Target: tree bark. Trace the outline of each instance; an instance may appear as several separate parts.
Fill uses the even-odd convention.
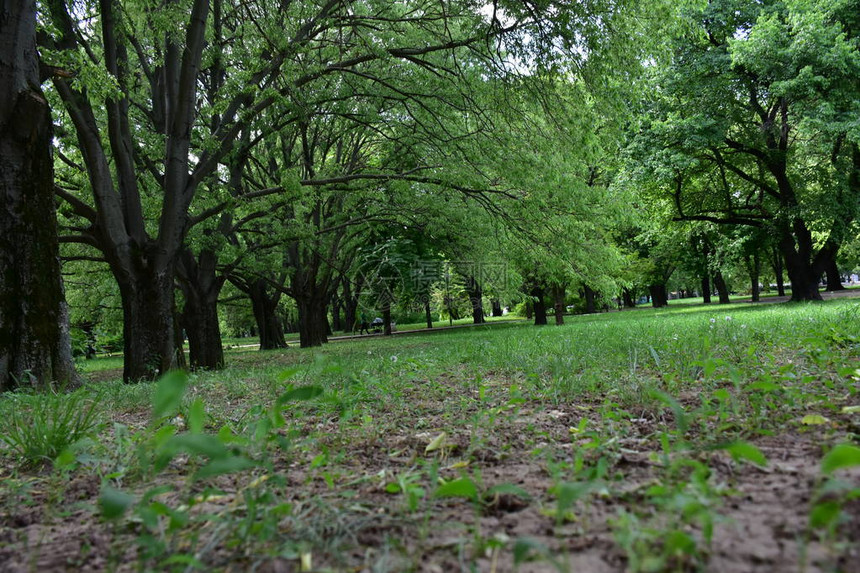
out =
[[[343,307],[343,302],[336,294],[332,297],[330,307],[331,305],[332,316],[331,329],[334,331],[342,331],[347,330],[343,321],[343,315],[341,311]]]
[[[716,289],[718,293],[719,300],[719,304],[726,304],[730,303],[730,295],[726,284],[721,271],[717,270],[714,274],[713,284]]]
[[[353,295],[352,288],[350,279],[345,278],[342,283],[342,290],[344,305],[344,313],[345,329],[355,331],[358,318],[358,312],[359,296],[357,292]],[[360,291],[360,285],[358,285],[359,289]]]
[[[382,309],[383,327],[383,334],[386,336],[391,336],[393,332],[391,322],[392,322],[391,313],[391,306],[390,301],[386,300],[384,304]]]
[[[190,288],[183,288],[185,305],[181,314],[181,325],[188,339],[190,368],[194,370],[221,369],[224,365],[224,357],[216,305],[205,300],[205,295]]]
[[[788,275],[792,293],[790,300],[795,302],[799,301],[822,300],[818,285],[820,274],[816,272],[811,261],[812,241],[811,235],[806,228],[802,221],[795,220],[793,224],[793,230],[783,230],[779,245],[785,264],[785,268]]]
[[[711,304],[711,282],[706,270],[706,272],[701,278],[701,287],[702,291],[703,303],[707,304]]]
[[[660,308],[668,305],[668,295],[666,285],[664,282],[659,284],[654,284],[648,286],[651,298],[653,308]]]
[[[585,314],[591,314],[596,312],[596,307],[595,298],[596,294],[594,290],[587,285],[583,285],[583,294],[585,301]]]
[[[300,348],[316,347],[328,343],[327,330],[328,323],[326,314],[327,306],[324,299],[321,296],[307,295],[296,297],[299,313],[299,324]]]
[[[181,325],[181,316],[175,307],[173,311],[174,331],[174,358],[175,368],[186,370],[188,369],[188,364],[186,360],[184,349],[184,340],[183,333],[184,331]]]
[[[259,333],[260,341],[260,350],[269,350],[287,347],[284,337],[283,328],[276,312],[281,295],[277,290],[270,294],[264,279],[258,279],[252,282],[251,287],[247,293],[251,299],[253,312]]]
[[[751,284],[751,298],[752,302],[760,302],[760,284],[761,263],[758,251],[757,251],[752,254],[749,264],[749,269]]]
[[[224,357],[217,308],[218,298],[226,278],[216,275],[217,256],[212,252],[203,250],[196,259],[191,250],[185,249],[180,257],[177,272],[181,289],[185,300],[185,305],[181,314],[181,325],[188,337],[190,365],[192,369],[221,369],[224,365]]]
[[[47,102],[40,89],[38,56],[36,50],[36,2],[31,0],[17,1],[3,0],[0,10],[0,198],[3,202],[0,206],[0,390],[9,390],[21,386],[45,388],[55,382],[61,385],[71,385],[77,382],[72,359],[68,319],[60,270],[54,200],[51,119]]]
[[[425,297],[424,304],[424,308],[426,324],[428,329],[432,329],[433,327],[432,316],[429,297]]]
[[[465,284],[472,308],[473,320],[474,324],[481,324],[485,322],[483,307],[483,294],[482,287],[474,277],[466,277]]]
[[[777,294],[781,297],[785,296],[784,268],[783,259],[778,246],[774,246],[772,250],[772,267],[775,275],[777,288]]]
[[[136,273],[134,279],[121,281],[119,285],[123,308],[124,362],[123,378],[125,382],[137,382],[141,380],[151,380],[176,367],[174,319],[174,270],[163,268],[151,273],[145,272]]]
[[[835,291],[846,290],[846,287],[842,283],[842,278],[835,260],[835,257],[831,257],[827,263],[825,269],[827,286],[826,291]]]
[[[636,304],[635,297],[634,299],[634,294],[630,289],[624,288],[622,291],[622,295],[623,305],[628,308],[635,308]]]
[[[496,317],[501,317],[504,315],[501,303],[499,299],[493,298],[491,300],[491,316]]]

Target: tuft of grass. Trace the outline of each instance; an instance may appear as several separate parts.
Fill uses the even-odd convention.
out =
[[[94,397],[85,391],[78,391],[70,394],[52,393],[34,395],[19,393],[4,397],[0,410],[3,414],[0,424],[0,441],[5,442],[14,453],[23,461],[24,465],[35,466],[52,463],[66,449],[94,432],[99,423],[99,414]]]

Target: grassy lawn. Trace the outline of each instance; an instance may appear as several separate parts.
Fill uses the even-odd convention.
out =
[[[50,570],[253,571],[852,571],[860,558],[860,303],[847,299],[815,304],[748,305],[684,305],[567,318],[564,327],[539,327],[511,322],[400,337],[370,337],[333,342],[320,349],[271,351],[228,350],[225,371],[170,376],[157,383],[130,385],[95,375],[101,367],[87,366],[93,381],[75,393],[52,396],[5,395],[0,405],[0,570]]]

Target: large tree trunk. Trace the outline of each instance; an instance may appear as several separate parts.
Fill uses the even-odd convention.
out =
[[[188,211],[199,182],[217,168],[218,161],[209,161],[192,169],[190,152],[196,116],[198,76],[206,35],[209,0],[192,0],[182,35],[166,34],[162,52],[165,64],[146,75],[150,85],[151,117],[162,137],[163,155],[151,163],[161,172],[158,177],[162,201],[157,220],[158,236],[150,237],[150,213],[145,213],[138,178],[139,170],[135,154],[137,149],[131,101],[124,89],[144,76],[129,62],[124,14],[117,2],[100,2],[98,23],[86,20],[86,34],[101,35],[100,60],[105,75],[116,79],[116,89],[107,94],[99,90],[87,91],[78,83],[67,82],[65,74],[54,74],[54,85],[73,123],[94,201],[92,207],[62,190],[57,191],[76,214],[88,220],[91,226],[83,233],[86,241],[102,250],[119,285],[124,315],[125,356],[124,379],[130,381],[153,378],[176,364],[173,310],[173,285],[175,265],[188,228]],[[67,2],[46,2],[56,34],[51,42],[54,49],[72,54],[86,51]],[[232,136],[222,142],[228,148],[232,143]]]
[[[393,331],[392,330],[391,305],[389,301],[386,301],[383,306],[382,310],[383,328],[383,334],[386,336],[391,336]]]
[[[191,251],[186,249],[180,257],[177,272],[185,303],[181,316],[181,324],[188,338],[190,365],[192,369],[220,369],[225,364],[217,308],[217,302],[225,279],[216,275],[216,255],[210,251],[202,251],[196,260]]]
[[[200,293],[195,289],[184,286],[183,291],[185,303],[181,316],[181,324],[188,338],[190,368],[195,369],[220,369],[225,364],[216,304],[208,299],[204,293]]]
[[[668,297],[667,288],[665,283],[661,283],[657,284],[653,284],[648,286],[653,308],[657,308],[668,306]]]
[[[534,325],[548,325],[545,299],[544,301],[545,294],[545,290],[543,286],[534,286],[530,293],[533,298]]]
[[[473,320],[474,324],[481,324],[485,322],[483,307],[483,294],[482,287],[474,277],[466,277],[466,288],[472,308]]]
[[[491,298],[491,317],[501,317],[504,315],[502,307],[500,300],[496,298]]]
[[[65,386],[76,382],[71,350],[68,321],[60,270],[54,200],[51,120],[47,102],[40,90],[38,59],[36,51],[36,1],[3,0],[0,10],[0,201],[0,351],[0,390],[9,390],[19,386],[48,387],[53,381]]]
[[[123,377],[126,382],[137,382],[141,380],[151,380],[177,366],[174,336],[174,276],[173,269],[163,267],[152,272],[140,271],[128,280],[119,283],[123,309],[124,329],[124,370]]]
[[[776,278],[777,292],[778,296],[785,296],[785,284],[783,275],[784,271],[783,258],[778,246],[774,246],[772,250],[772,267]]]
[[[812,262],[812,251],[813,247],[811,236],[802,221],[796,220],[794,224],[795,233],[784,229],[780,242],[780,249],[782,253],[792,290],[791,301],[801,301],[822,300],[818,285],[820,273],[816,271]]]
[[[835,257],[831,257],[827,263],[825,269],[827,286],[826,291],[835,291],[846,290],[846,287],[842,283],[842,278],[835,260]]]
[[[326,314],[327,306],[323,298],[319,296],[308,295],[296,297],[299,313],[299,325],[300,347],[304,348],[320,346],[328,342],[327,333],[327,327],[328,323]]]
[[[730,294],[726,283],[720,270],[716,270],[714,274],[713,282],[718,294],[720,304],[726,304],[730,303]]]
[[[355,331],[358,319],[358,315],[359,293],[353,294],[351,282],[349,279],[344,279],[342,284],[344,307],[344,323],[345,329]]]
[[[429,296],[425,297],[424,304],[424,308],[426,324],[428,329],[432,329],[433,327],[432,316],[430,304]]]
[[[259,333],[260,341],[260,350],[269,350],[287,347],[284,337],[283,328],[277,314],[277,307],[280,300],[280,293],[276,291],[269,294],[266,283],[263,279],[257,279],[250,285],[251,287],[247,293],[252,303],[252,308]]]
[[[702,295],[703,299],[703,303],[707,304],[711,304],[711,285],[710,278],[707,273],[702,277],[701,282]]]
[[[586,314],[591,314],[596,312],[596,307],[595,298],[596,294],[594,290],[587,285],[583,285],[583,294],[585,301],[585,310],[584,308]]]
[[[761,265],[759,253],[755,251],[747,262],[748,273],[749,273],[751,284],[751,302],[760,302],[760,279]]]
[[[175,307],[173,311],[174,331],[174,344],[175,368],[186,370],[188,369],[188,363],[186,360],[184,349],[184,330],[181,325],[181,317],[177,309]]]
[[[623,305],[628,308],[635,308],[636,302],[634,297],[634,293],[628,288],[624,288],[622,291],[622,295]]]
[[[331,298],[331,306],[332,316],[331,329],[334,331],[342,331],[347,330],[343,321],[343,315],[341,311],[344,305],[341,299],[336,295]]]

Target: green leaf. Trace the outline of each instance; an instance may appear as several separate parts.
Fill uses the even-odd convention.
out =
[[[169,565],[187,565],[189,569],[194,568],[199,570],[203,570],[207,569],[207,566],[192,555],[182,554],[176,554],[178,555],[173,555],[166,559],[160,562],[160,566],[170,570]]]
[[[425,448],[425,453],[428,453],[444,448],[447,437],[447,433],[443,431],[434,438]]]
[[[656,350],[653,346],[648,346],[649,350],[653,358],[658,369],[662,368],[661,361],[659,355]]]
[[[438,497],[442,498],[446,497],[465,498],[473,501],[477,499],[478,493],[476,485],[474,481],[468,477],[464,477],[450,481],[439,486],[434,493],[434,497]]]
[[[123,515],[136,499],[131,495],[113,487],[106,485],[101,490],[98,504],[102,515],[106,519],[115,519]]]
[[[322,388],[318,386],[301,386],[303,387],[294,388],[284,393],[277,399],[277,403],[281,405],[291,401],[307,401],[322,395],[324,392]]]
[[[175,491],[174,490],[174,486],[170,484],[159,485],[148,490],[142,495],[141,502],[144,503],[149,504],[152,500],[161,495]]]
[[[841,409],[841,413],[845,414],[849,414],[860,413],[860,405],[856,405],[858,406],[846,406]]]
[[[694,555],[696,550],[696,544],[694,539],[687,533],[679,530],[673,530],[665,537],[665,551],[672,555]]]
[[[205,415],[205,407],[201,399],[198,398],[194,400],[188,412],[188,424],[190,433],[198,434],[202,433],[204,427]]]
[[[239,472],[256,467],[258,464],[252,460],[239,456],[230,456],[232,457],[221,458],[212,460],[201,468],[195,474],[194,479],[198,480],[225,474]]]
[[[661,391],[655,390],[651,392],[651,396],[668,406],[673,412],[678,429],[681,434],[685,434],[688,428],[688,421],[687,416],[681,404],[671,396]]]
[[[748,385],[746,389],[751,391],[755,390],[765,392],[772,392],[780,389],[780,386],[775,383],[768,381],[759,381]]]
[[[159,379],[157,385],[153,403],[153,417],[157,419],[177,411],[182,402],[182,398],[187,388],[187,376],[185,372],[179,370],[175,370],[167,373]]]
[[[735,461],[742,460],[748,461],[760,466],[766,466],[768,462],[767,459],[758,447],[748,442],[742,441],[737,441],[726,445],[721,448],[727,451]]]
[[[830,474],[838,470],[853,467],[860,466],[860,448],[847,444],[840,444],[831,449],[822,461],[821,470],[824,474]]]
[[[827,501],[815,505],[810,513],[810,526],[817,529],[826,528],[832,524],[838,517],[841,511],[840,504],[834,501]]]
[[[401,492],[401,487],[398,483],[394,482],[389,482],[385,487],[385,491],[388,493],[393,494],[397,494]]]
[[[277,379],[282,382],[289,380],[295,376],[295,375],[301,371],[301,367],[295,366],[297,367],[292,367],[284,370],[278,374]]]
[[[801,423],[805,425],[822,425],[830,423],[829,419],[823,416],[815,414],[810,414],[805,416],[801,419]]]
[[[513,495],[524,500],[532,499],[530,495],[527,491],[520,487],[510,483],[503,483],[491,487],[487,492],[485,497],[489,498],[499,494]]]
[[[205,434],[182,434],[177,436],[172,437],[165,446],[165,449],[169,451],[183,451],[190,454],[203,455],[213,459],[223,458],[228,456],[229,452],[223,443],[216,436]]]
[[[529,538],[520,538],[515,541],[512,552],[514,559],[514,564],[517,565],[521,564],[533,558],[547,553],[547,548],[543,544],[536,540]]]
[[[557,520],[561,521],[567,519],[573,519],[572,515],[568,513],[576,501],[594,488],[595,484],[591,482],[564,482],[553,488],[552,491],[556,496],[557,504],[555,515]]]

